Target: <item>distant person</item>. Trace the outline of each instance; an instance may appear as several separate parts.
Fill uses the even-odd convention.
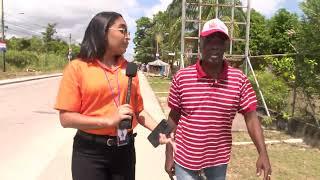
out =
[[[126,95],[128,84],[128,78],[125,73],[127,62],[123,56],[130,40],[127,24],[121,14],[114,12],[101,12],[94,16],[90,22],[85,32],[78,58],[70,62],[64,70],[56,102],[55,109],[59,110],[60,114],[60,120],[63,127],[78,129],[74,139],[72,158],[72,176],[74,180],[135,180],[135,166],[136,160],[135,153],[133,128],[139,123],[150,130],[153,130],[157,124],[144,109],[143,102],[140,91],[138,77],[133,78],[130,104],[125,104]],[[132,117],[133,117],[132,124],[132,129],[118,129],[120,121]]]
[[[142,72],[146,72],[146,64],[144,62],[142,65]]]
[[[271,167],[264,140],[262,129],[256,113],[256,106],[257,102],[255,93],[247,77],[240,70],[230,67],[227,61],[224,57],[224,53],[227,49],[230,40],[227,27],[223,22],[218,19],[213,19],[205,23],[201,33],[200,42],[200,47],[201,57],[196,64],[180,70],[176,74],[173,79],[168,100],[168,104],[171,109],[167,123],[176,128],[174,138],[166,138],[163,134],[161,138],[161,143],[167,143],[166,154],[165,169],[171,178],[175,174],[178,180],[199,180],[201,170],[208,180],[222,180],[226,179],[227,166],[229,162],[230,158],[232,142],[232,133],[231,135],[232,122],[237,112],[243,114],[245,119],[248,131],[258,151],[259,155],[256,164],[256,171],[258,175],[264,173],[264,180],[270,179],[271,175]]]
[[[148,72],[149,74],[150,69],[150,65],[148,63],[146,66],[146,72]]]

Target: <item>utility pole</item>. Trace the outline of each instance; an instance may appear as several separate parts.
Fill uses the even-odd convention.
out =
[[[68,42],[69,46],[68,57],[69,64],[70,62],[72,57],[72,53],[71,42],[71,32],[69,35],[69,44]]]
[[[1,0],[1,24],[2,38],[2,42],[5,43],[5,39],[4,26],[4,13],[3,0]],[[6,52],[5,48],[2,52],[3,58],[3,72],[6,72],[6,68],[5,55],[5,50]]]

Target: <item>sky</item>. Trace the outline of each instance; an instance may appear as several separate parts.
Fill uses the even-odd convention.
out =
[[[99,12],[104,11],[115,11],[122,14],[128,25],[131,35],[133,35],[136,30],[136,20],[143,16],[151,17],[158,12],[166,10],[167,7],[173,0],[89,0],[27,0],[3,0],[5,24],[8,28],[6,31],[7,37],[13,36],[20,37],[41,36],[41,32],[43,32],[48,23],[57,23],[57,37],[67,40],[70,33],[72,37],[72,43],[80,43],[83,37],[86,27],[93,16]],[[291,12],[295,12],[301,14],[298,4],[304,0],[251,0],[251,6],[269,19],[279,8],[286,8]],[[132,36],[131,41],[127,50],[126,57],[132,58],[134,51],[134,45],[132,41],[134,37]],[[244,3],[248,0],[242,0]]]

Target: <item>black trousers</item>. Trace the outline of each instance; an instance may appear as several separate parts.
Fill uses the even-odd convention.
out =
[[[135,170],[136,158],[135,154],[134,139],[128,145],[120,146],[109,146],[106,144],[85,138],[82,137],[77,134],[74,138],[73,150],[72,159],[72,174],[73,180],[135,180]]]

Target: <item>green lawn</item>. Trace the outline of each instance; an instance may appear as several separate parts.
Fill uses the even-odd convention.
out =
[[[273,131],[265,130],[264,132],[264,136],[266,141],[269,140],[283,140],[292,138],[294,138],[284,132],[277,131]],[[233,132],[233,142],[247,142],[251,141],[251,139],[247,132]]]
[[[150,85],[153,90],[156,94],[158,93],[161,97],[168,96],[169,88],[170,90],[171,80],[167,78],[155,77],[147,77]],[[163,93],[166,92],[168,93]]]
[[[286,144],[276,144],[274,145],[268,145],[268,150],[272,167],[272,179],[281,180],[320,180],[320,153],[319,149],[292,145]],[[244,146],[233,146],[232,153],[231,162],[228,168],[228,180],[235,180],[244,179],[248,180],[255,179],[262,179],[256,177],[255,172],[255,165],[257,158],[257,152],[254,145],[248,145]]]

